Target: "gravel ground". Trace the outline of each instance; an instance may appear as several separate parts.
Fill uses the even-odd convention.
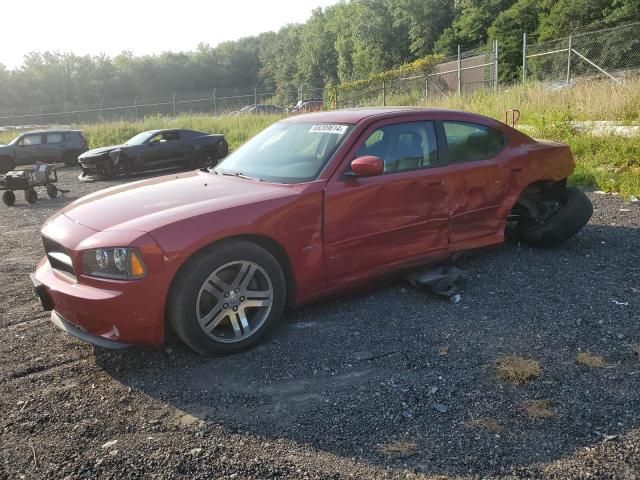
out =
[[[76,183],[77,170],[62,170],[60,185],[73,189],[66,197],[26,205],[21,195],[13,208],[0,207],[0,273],[4,290],[0,312],[0,478],[372,478],[640,478],[640,360],[631,347],[640,343],[640,206],[611,195],[589,194],[596,209],[591,221],[578,236],[557,249],[541,250],[512,244],[465,259],[457,265],[470,273],[458,305],[414,290],[401,281],[365,293],[323,302],[289,314],[280,328],[260,347],[239,355],[213,359],[200,358],[176,341],[157,349],[132,349],[118,353],[96,350],[57,331],[40,308],[27,276],[43,254],[38,229],[47,217],[73,199],[114,182]],[[523,386],[503,384],[496,375],[495,360],[506,353],[538,359],[543,371],[541,377]],[[548,399],[554,415],[547,419],[530,420],[525,410],[526,401]],[[576,365],[576,355],[583,350],[603,356],[607,368],[590,368]]]

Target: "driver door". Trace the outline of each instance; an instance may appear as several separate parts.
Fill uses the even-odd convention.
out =
[[[146,150],[143,155],[144,159],[144,168],[149,169],[162,168],[175,161],[176,157],[178,156],[177,151],[179,147],[179,133],[170,131],[168,132],[160,132],[148,140]]]
[[[21,165],[34,163],[39,160],[42,156],[43,141],[42,134],[26,134],[19,142],[16,149],[16,164]]]
[[[439,167],[435,128],[433,121],[397,123],[388,121],[371,126],[347,157],[345,163],[327,185],[325,213],[325,246],[329,289],[413,263],[420,263],[428,257],[439,258],[448,257],[448,200],[444,168]],[[384,172],[380,175],[368,177],[350,176],[350,160],[364,155],[375,155],[384,161]]]

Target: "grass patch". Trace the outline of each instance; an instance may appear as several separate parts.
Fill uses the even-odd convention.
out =
[[[551,401],[542,399],[544,400],[533,400],[526,402],[524,407],[526,412],[530,419],[538,420],[539,419],[547,419],[551,418],[555,416],[555,412],[550,408]]]
[[[588,352],[579,352],[576,357],[576,363],[580,365],[589,367],[594,368],[604,368],[606,365],[604,361],[602,356],[597,355],[593,355]]]
[[[493,433],[501,433],[504,429],[495,418],[485,417],[473,418],[473,417],[465,424],[470,428],[481,428],[489,431]]]
[[[498,375],[503,382],[517,384],[523,384],[534,380],[540,376],[542,372],[539,362],[534,359],[521,357],[514,355],[499,357],[495,363]]]
[[[411,456],[417,452],[417,445],[415,442],[399,441],[394,441],[382,445],[379,449],[380,453],[388,457],[400,457]]]

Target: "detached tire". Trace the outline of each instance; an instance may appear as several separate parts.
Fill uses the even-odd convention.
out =
[[[545,198],[544,201],[557,202],[556,210],[539,223],[527,221],[518,224],[518,234],[523,241],[534,246],[543,247],[552,247],[564,242],[577,233],[589,220],[593,212],[593,207],[589,199],[579,188],[567,187],[553,193],[550,198]]]
[[[241,241],[224,242],[201,251],[186,262],[175,278],[170,291],[167,306],[167,316],[169,323],[180,339],[200,354],[211,355],[235,353],[248,349],[260,341],[278,323],[284,309],[286,296],[286,283],[282,267],[273,255],[265,249],[251,242]]]

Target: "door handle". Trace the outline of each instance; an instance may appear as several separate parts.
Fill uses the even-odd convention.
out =
[[[431,187],[440,186],[444,184],[444,181],[440,180],[441,181],[436,181],[428,182],[427,186]]]
[[[519,167],[515,168],[513,168],[512,171],[514,173],[518,173],[522,172],[523,169]]]

